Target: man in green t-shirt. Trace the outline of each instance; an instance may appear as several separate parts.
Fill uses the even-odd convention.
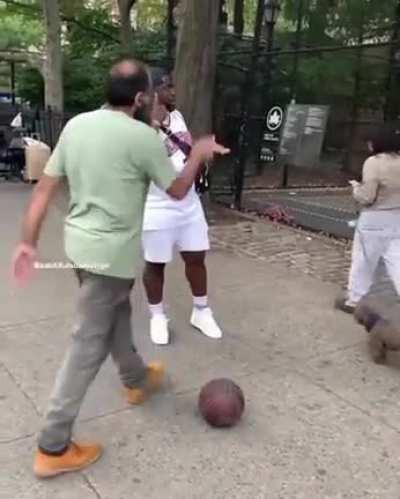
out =
[[[148,70],[141,63],[131,60],[122,60],[112,68],[107,85],[107,108],[79,115],[67,124],[35,190],[23,224],[23,237],[14,254],[13,271],[15,278],[22,283],[31,278],[36,259],[36,249],[40,231],[48,206],[63,178],[67,179],[70,192],[70,205],[65,224],[65,251],[73,265],[79,281],[77,324],[70,347],[56,381],[34,463],[34,471],[38,477],[50,477],[66,472],[79,470],[97,460],[103,451],[100,445],[76,443],[71,440],[73,426],[85,394],[107,356],[111,355],[117,367],[129,404],[139,404],[161,386],[164,376],[164,367],[158,363],[145,364],[132,343],[130,292],[133,286],[139,264],[143,211],[149,184],[153,182],[173,198],[182,199],[190,189],[202,163],[216,154],[224,154],[228,152],[211,137],[205,137],[196,144],[182,174],[177,178],[164,147],[155,130],[150,127],[153,92]]]

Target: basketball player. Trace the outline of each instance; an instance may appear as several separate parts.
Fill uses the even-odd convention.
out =
[[[151,340],[158,345],[165,345],[169,343],[170,337],[163,301],[164,273],[166,264],[172,261],[175,248],[179,251],[185,264],[186,276],[191,288],[193,299],[193,309],[191,317],[191,324],[209,338],[218,339],[222,337],[222,332],[215,319],[208,303],[207,290],[207,273],[205,263],[206,253],[209,249],[208,227],[200,200],[193,185],[183,200],[176,200],[158,188],[155,184],[151,184],[145,207],[143,234],[144,257],[146,262],[143,280],[147,295],[151,315],[150,328]],[[154,119],[158,122],[160,134],[177,173],[183,170],[193,142],[182,115],[175,107],[175,92],[171,77],[161,69],[155,69],[153,73],[153,82],[157,97],[154,112]]]
[[[50,202],[64,178],[68,180],[71,197],[69,212],[65,224],[65,240],[67,257],[74,265],[79,283],[77,321],[70,347],[58,375],[40,436],[33,470],[38,477],[45,478],[82,469],[96,461],[102,453],[102,446],[96,443],[73,442],[72,437],[73,426],[88,388],[110,353],[118,370],[127,403],[140,405],[162,384],[165,369],[158,363],[146,364],[132,343],[130,295],[140,260],[141,232],[144,205],[150,180],[175,199],[184,199],[202,163],[216,153],[228,152],[208,136],[196,144],[182,173],[178,178],[158,136],[150,126],[153,92],[147,68],[137,61],[123,60],[112,69],[107,86],[107,109],[82,114],[74,118],[67,124],[36,188],[24,219],[22,239],[16,249],[13,260],[13,275],[21,284],[31,278],[36,258],[39,235]]]

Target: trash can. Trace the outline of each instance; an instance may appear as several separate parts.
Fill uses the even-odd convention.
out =
[[[39,180],[42,175],[47,162],[49,159],[51,154],[51,150],[49,146],[42,142],[29,138],[24,138],[25,146],[25,161],[24,180],[28,182],[33,182]]]

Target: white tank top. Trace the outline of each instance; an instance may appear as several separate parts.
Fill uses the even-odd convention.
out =
[[[173,199],[151,182],[145,206],[143,228],[144,231],[166,229],[190,223],[201,219],[205,220],[202,205],[193,185],[184,199],[178,201]],[[169,114],[170,122],[164,125],[172,132],[185,142],[192,143],[192,139],[183,117],[179,111],[175,110]],[[186,157],[182,152],[177,145],[172,142],[161,130],[160,133],[176,172],[179,173],[184,169]]]

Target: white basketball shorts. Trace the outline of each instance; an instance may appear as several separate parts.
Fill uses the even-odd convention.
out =
[[[204,219],[200,219],[192,223],[182,225],[172,228],[165,229],[144,231],[142,237],[145,261],[152,263],[167,263],[173,260],[175,249],[181,252],[197,252],[208,251],[210,247],[207,224]]]

